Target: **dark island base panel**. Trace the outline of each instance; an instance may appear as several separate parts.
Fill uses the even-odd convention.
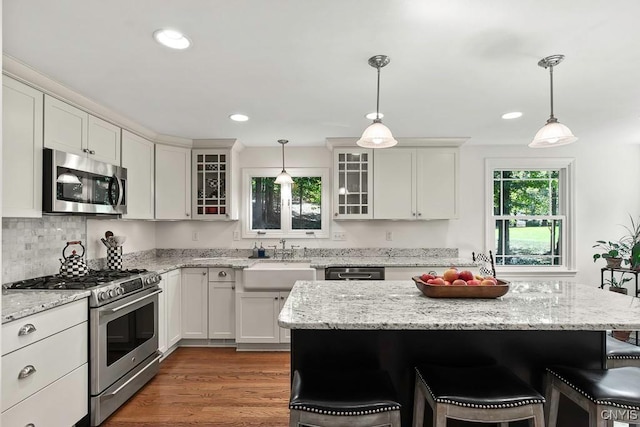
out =
[[[604,355],[605,333],[596,331],[405,331],[383,330],[368,331],[346,330],[292,330],[291,357],[291,369],[331,368],[335,369],[364,368],[382,368],[390,373],[402,405],[402,425],[411,425],[413,405],[414,374],[413,367],[424,362],[451,365],[474,365],[496,362],[507,367],[544,394],[543,381],[546,366],[559,364],[587,368],[604,368]],[[573,427],[588,426],[588,414],[572,402],[562,397],[557,427]],[[448,426],[477,426],[477,423],[449,420]],[[431,414],[427,404],[425,426],[432,426]],[[527,421],[510,423],[510,427],[527,426]]]

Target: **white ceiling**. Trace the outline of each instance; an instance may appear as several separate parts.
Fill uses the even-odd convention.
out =
[[[468,144],[527,144],[549,116],[549,72],[537,66],[538,59],[553,54],[565,54],[567,59],[554,70],[555,112],[559,120],[570,127],[583,144],[640,143],[640,0],[235,0],[55,0],[3,0],[3,52],[71,88],[161,134],[191,138],[237,138],[247,146],[276,146],[276,139],[288,138],[293,146],[323,145],[326,137],[358,137],[370,122],[363,115],[375,110],[376,71],[366,61],[375,54],[388,54],[392,62],[381,71],[381,110],[385,115],[383,121],[397,137],[470,137]],[[193,42],[192,48],[177,52],[156,44],[151,34],[162,26],[182,30]],[[240,111],[252,117],[247,123],[230,122],[227,115]],[[524,112],[523,118],[507,121],[500,118],[503,113],[516,110]]]

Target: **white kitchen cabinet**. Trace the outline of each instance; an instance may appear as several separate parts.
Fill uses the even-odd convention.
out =
[[[127,168],[127,214],[122,217],[129,219],[154,219],[154,212],[155,170],[154,147],[153,143],[126,130],[122,130],[121,166]]]
[[[2,217],[42,217],[42,169],[43,121],[43,93],[13,79],[3,75],[2,114]]]
[[[280,331],[280,343],[291,343],[291,329],[279,327]],[[291,292],[280,292],[279,294],[280,304],[278,314],[282,309],[290,293]],[[276,317],[276,324],[277,322],[277,316]]]
[[[373,154],[371,149],[355,148],[335,148],[333,152],[334,159],[333,219],[373,219],[373,200],[372,196],[374,188],[373,183]]]
[[[235,339],[235,277],[233,269],[229,268],[209,268],[208,274],[209,280],[209,292],[208,299],[209,305],[208,314],[209,318],[208,329],[208,339]]]
[[[92,159],[115,165],[121,165],[121,128],[94,116],[88,115],[88,125],[87,148],[89,151],[89,157]]]
[[[283,343],[290,342],[290,336],[287,332],[283,332],[277,323],[277,319],[281,309],[289,293],[287,292],[241,292],[237,294],[237,302],[236,306],[237,314],[237,324],[239,329],[236,334],[236,342],[241,343]]]
[[[191,218],[191,150],[187,148],[156,144],[155,149],[155,219],[166,219],[171,220]]]
[[[76,423],[88,413],[88,302],[86,298],[4,324],[2,328],[3,351],[1,380],[2,384],[1,424],[8,426],[41,425],[65,427]]]
[[[208,289],[207,268],[186,268],[182,270],[182,339],[204,339],[208,338]]]
[[[238,212],[237,205],[239,201],[234,195],[232,186],[239,184],[236,179],[235,183],[232,176],[237,164],[237,160],[232,149],[193,149],[192,154],[192,172],[193,204],[192,208],[193,218],[198,219],[223,220],[238,219]]]
[[[120,166],[120,152],[121,132],[120,128],[60,100],[45,94],[44,103],[44,147],[84,156],[96,160]]]
[[[181,317],[181,277],[180,270],[176,269],[164,274],[163,275],[163,280],[166,280],[166,308],[167,342],[167,348],[170,349],[180,341],[182,332]]]
[[[374,155],[374,219],[410,220],[449,219],[458,217],[458,147],[438,147],[436,148],[397,148],[378,150]]]
[[[162,292],[158,296],[158,341],[159,351],[163,354],[165,354],[168,348],[167,343],[167,282],[167,273],[161,274],[161,281],[159,282],[159,286]]]

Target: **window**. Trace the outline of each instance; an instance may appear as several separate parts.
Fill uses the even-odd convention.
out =
[[[328,208],[329,196],[328,171],[324,169],[313,169],[287,169],[293,179],[293,185],[279,185],[275,183],[275,178],[280,171],[279,169],[245,169],[244,176],[247,205],[247,225],[244,229],[246,237],[262,236],[267,237],[328,237]]]
[[[567,269],[573,266],[572,200],[572,161],[565,159],[489,159],[487,170],[492,203],[492,211],[487,226],[488,247],[493,250],[496,266],[525,267],[529,269]]]

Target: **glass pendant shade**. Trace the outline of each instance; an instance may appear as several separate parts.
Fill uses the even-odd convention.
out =
[[[565,145],[575,142],[578,138],[574,136],[570,129],[566,126],[556,121],[549,120],[536,134],[533,140],[528,146],[532,148],[547,148]]]
[[[361,138],[356,142],[357,145],[366,148],[386,148],[394,146],[398,143],[394,138],[390,130],[377,119],[374,123],[367,127],[363,133]]]
[[[279,185],[286,184],[292,184],[293,180],[291,176],[283,169],[281,173],[276,177],[275,182],[277,184],[281,184]]]

